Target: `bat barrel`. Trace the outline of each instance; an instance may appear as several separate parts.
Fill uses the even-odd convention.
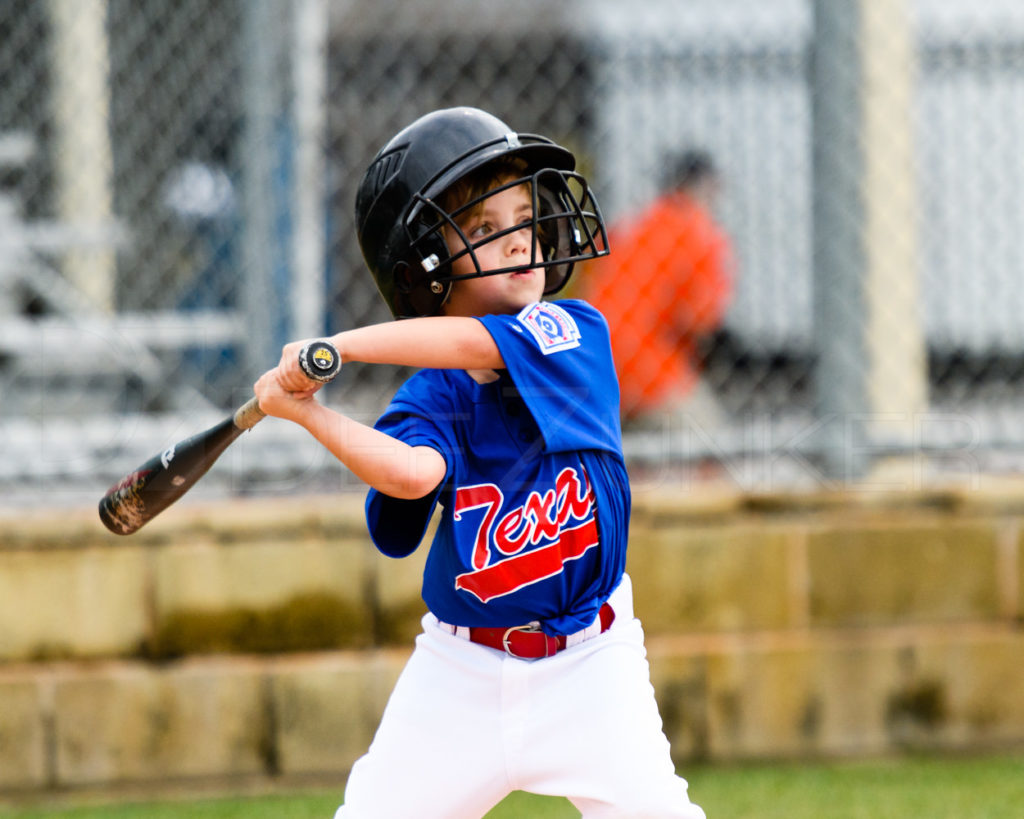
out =
[[[106,527],[115,534],[126,535],[131,534],[180,498],[204,475],[223,452],[244,431],[228,418],[207,430],[169,447],[143,464],[124,478],[104,495],[99,504],[99,516]]]
[[[253,426],[264,417],[254,396],[232,416],[207,430],[170,447],[154,457],[126,476],[105,494],[99,504],[99,518],[113,534],[131,535],[186,493],[209,469],[226,448],[245,430]],[[311,380],[325,383],[333,379],[341,368],[341,358],[337,350],[330,342],[319,340],[307,344],[299,354],[299,365]]]

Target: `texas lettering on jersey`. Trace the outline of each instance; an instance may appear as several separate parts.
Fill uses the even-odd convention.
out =
[[[503,512],[504,495],[497,485],[490,483],[461,487],[456,491],[453,518],[456,524],[477,525],[471,559],[472,570],[458,575],[455,581],[456,588],[472,594],[485,603],[561,573],[567,562],[580,558],[599,543],[592,490],[585,474],[573,467],[567,467],[558,474],[554,487],[544,492],[532,491],[522,505]],[[477,515],[462,517],[471,511],[478,511]]]

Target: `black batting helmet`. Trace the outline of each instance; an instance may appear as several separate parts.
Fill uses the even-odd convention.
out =
[[[575,158],[570,151],[541,136],[516,133],[499,119],[477,108],[461,107],[435,111],[416,120],[393,137],[372,161],[361,182],[356,197],[357,232],[362,253],[382,296],[397,318],[435,315],[441,310],[454,280],[530,268],[545,269],[545,294],[555,293],[566,285],[576,262],[607,254],[606,229],[597,204],[584,178],[575,172]],[[516,160],[524,175],[499,188],[530,182],[533,199],[534,256],[528,264],[497,270],[482,271],[469,240],[462,236],[466,247],[452,255],[441,231],[446,226],[462,235],[454,218],[496,191],[487,192],[449,213],[442,204],[443,194],[455,183],[495,160]],[[467,276],[452,277],[451,260],[467,254],[473,259],[477,271]]]

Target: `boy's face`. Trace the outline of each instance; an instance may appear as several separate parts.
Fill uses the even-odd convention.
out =
[[[457,219],[459,227],[472,243],[481,270],[486,271],[529,263],[533,252],[540,258],[540,250],[532,248],[533,232],[532,228],[533,206],[528,184],[522,184],[499,192],[488,197],[479,205]],[[543,269],[532,268],[525,271],[455,280],[444,310],[445,315],[471,316],[517,312],[524,307],[541,299],[546,284]],[[452,262],[452,275],[474,274],[477,269],[468,253]],[[455,231],[448,229],[445,234],[449,249],[453,254],[463,249],[463,242]],[[522,229],[477,246],[490,236],[517,225],[523,225]]]

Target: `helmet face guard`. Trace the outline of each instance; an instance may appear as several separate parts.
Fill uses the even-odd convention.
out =
[[[421,263],[416,275],[442,305],[455,281],[485,276],[506,274],[533,269],[543,269],[545,274],[544,296],[556,293],[567,284],[576,263],[608,254],[608,243],[605,225],[596,202],[584,178],[574,172],[545,168],[528,175],[510,180],[466,202],[449,214],[434,200],[417,193],[405,225],[410,251]],[[468,238],[458,224],[465,215],[480,207],[489,197],[522,185],[529,186],[532,202],[531,220],[494,233],[475,243]],[[484,270],[476,253],[481,247],[527,227],[531,230],[531,256],[528,262],[516,265]],[[475,271],[457,276],[451,272],[455,260],[469,256]],[[444,237],[446,233],[457,238],[452,252]]]

